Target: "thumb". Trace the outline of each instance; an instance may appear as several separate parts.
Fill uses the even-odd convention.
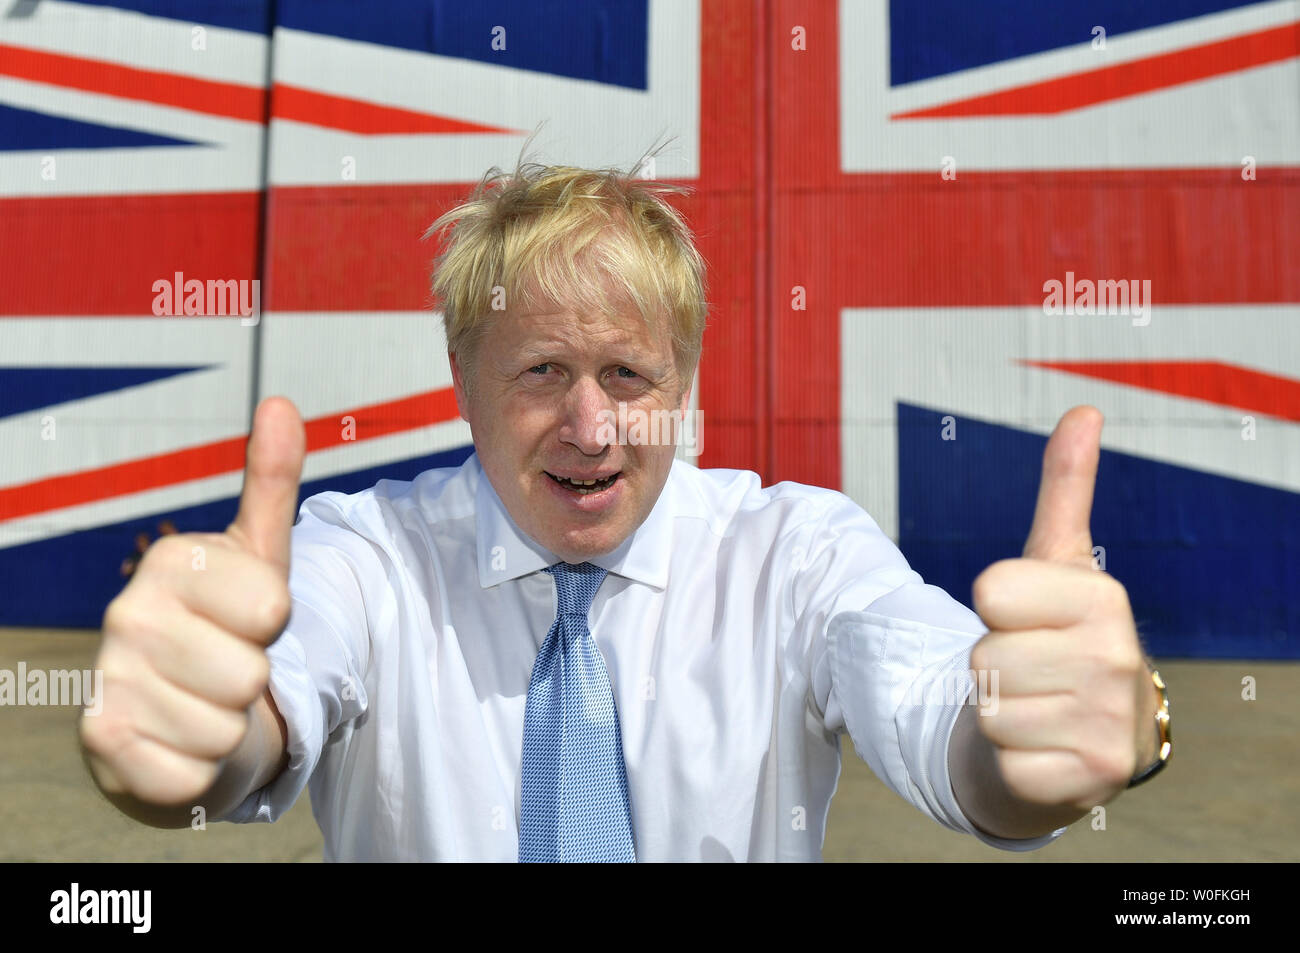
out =
[[[248,443],[243,487],[238,512],[231,529],[242,544],[256,555],[277,565],[288,578],[291,530],[297,509],[299,486],[306,445],[304,425],[296,408],[287,398],[270,397],[259,403]]]
[[[1062,417],[1050,438],[1044,453],[1041,479],[1033,523],[1023,554],[1027,557],[1092,567],[1091,510],[1100,453],[1100,436],[1104,418],[1096,408],[1084,405],[1071,409]]]

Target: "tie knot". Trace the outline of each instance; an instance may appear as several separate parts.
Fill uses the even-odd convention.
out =
[[[588,614],[595,594],[606,574],[605,569],[588,562],[577,564],[562,562],[548,567],[544,571],[555,577],[558,604],[557,615],[576,614],[585,618]]]

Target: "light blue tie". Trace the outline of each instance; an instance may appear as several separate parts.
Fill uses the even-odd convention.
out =
[[[557,616],[536,658],[527,695],[523,741],[519,862],[634,862],[635,856],[629,801],[618,717],[606,669],[587,622],[591,603],[607,571],[585,561],[581,564],[558,563],[544,570],[555,578],[558,601]]]

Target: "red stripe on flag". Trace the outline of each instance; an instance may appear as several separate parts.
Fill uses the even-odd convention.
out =
[[[263,87],[197,78],[180,74],[145,69],[81,57],[0,44],[0,74],[41,83],[258,123],[265,122],[265,91]]]
[[[1292,421],[1300,421],[1300,380],[1293,379],[1217,361],[1051,361],[1019,360],[1020,364],[1106,380],[1154,391],[1252,411]]]
[[[238,471],[244,467],[247,436],[240,436],[203,445],[0,489],[0,521],[83,504],[90,503]],[[458,418],[453,389],[447,388],[324,416],[305,422],[308,453],[343,444],[341,417],[354,417],[357,442]]]
[[[837,280],[816,286],[849,289],[846,305],[868,307],[1042,304],[1042,282],[1072,269],[1079,275],[1151,279],[1154,299],[1161,304],[1268,303],[1300,301],[1300,273],[1259,252],[1253,237],[1294,230],[1300,240],[1299,170],[1260,169],[1258,181],[1243,182],[1237,170],[1150,170],[1002,173],[963,173],[960,183],[941,182],[937,174],[915,173],[845,176],[839,189],[827,195],[778,195],[779,221],[853,222],[858,240],[821,249],[802,235],[777,232],[777,246],[797,248],[799,265],[777,260],[779,301],[787,301],[793,284],[811,288],[809,277],[842,267]],[[430,306],[428,284],[435,245],[419,237],[436,216],[464,198],[470,185],[279,187],[272,188],[269,283],[271,308],[292,311],[418,310]],[[1179,219],[1182,246],[1115,238],[1135,218],[1155,222]],[[996,231],[979,227],[996,220]]]
[[[1300,22],[1120,64],[948,103],[891,115],[892,119],[1055,114],[1293,58],[1300,55]]]
[[[63,316],[108,315],[153,317],[154,281],[172,281],[176,272],[202,281],[258,278],[259,192],[151,195],[122,195],[0,199],[0,221],[4,221],[5,245],[14,255],[5,267],[3,292],[0,296],[0,316]]]
[[[468,133],[496,133],[523,134],[516,130],[481,124],[343,97],[278,83],[274,87],[272,117],[368,135],[391,134]]]

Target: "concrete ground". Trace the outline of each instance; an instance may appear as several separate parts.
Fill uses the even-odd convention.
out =
[[[1159,662],[1170,689],[1175,748],[1171,763],[1161,776],[1108,806],[1103,831],[1089,818],[1081,819],[1058,843],[1028,855],[1002,852],[936,825],[882,785],[843,739],[844,769],[830,815],[824,853],[827,861],[956,861],[1045,862],[1300,861],[1300,745],[1300,665],[1286,662]],[[76,735],[77,710],[72,708],[0,706],[0,861],[320,861],[323,844],[305,795],[289,814],[273,825],[208,824],[205,830],[158,831],[125,818],[100,797],[81,762]],[[20,660],[31,670],[91,668],[99,634],[61,630],[0,629],[0,669],[16,671]],[[1243,678],[1254,679],[1256,700],[1243,700]]]

